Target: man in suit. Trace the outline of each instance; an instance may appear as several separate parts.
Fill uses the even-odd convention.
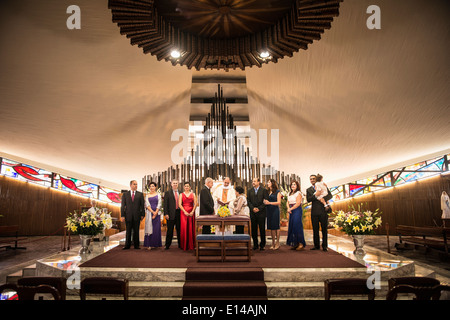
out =
[[[315,192],[316,175],[310,175],[310,181],[312,186],[307,189],[307,201],[312,203],[311,210],[311,219],[313,230],[313,235],[314,247],[309,250],[319,250],[320,248],[319,223],[322,230],[322,245],[323,251],[327,251],[327,245],[328,247],[327,238],[328,219],[328,215],[325,211],[325,208],[321,201],[316,198],[314,194]],[[325,201],[328,201],[332,198],[331,193],[327,187],[328,195],[324,197]]]
[[[130,191],[125,192],[122,196],[121,205],[121,222],[125,221],[126,225],[126,240],[124,250],[130,249],[131,244],[132,232],[133,234],[133,244],[135,249],[140,249],[139,230],[141,220],[145,217],[145,205],[144,196],[142,192],[137,191],[137,183],[134,179],[130,183]]]
[[[202,189],[200,193],[200,198],[199,215],[213,215],[215,214],[214,207],[214,202],[213,198],[211,194],[211,189],[214,183],[212,178],[208,177],[205,181],[205,185]],[[209,234],[211,233],[210,228],[210,226],[206,225],[202,227],[202,234]]]
[[[174,179],[171,183],[171,189],[165,192],[164,199],[164,213],[167,223],[167,229],[165,245],[165,250],[169,249],[171,245],[173,237],[173,230],[175,225],[177,234],[178,248],[182,247],[181,246],[180,241],[180,214],[179,201],[178,180]]]
[[[253,250],[258,249],[258,227],[261,239],[259,247],[263,251],[266,243],[265,234],[266,209],[263,201],[268,199],[269,195],[267,190],[260,185],[260,178],[253,178],[252,183],[253,187],[248,190],[247,194],[247,198],[248,206],[250,211],[251,227],[253,243]]]

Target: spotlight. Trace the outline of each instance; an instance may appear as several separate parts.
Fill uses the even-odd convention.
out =
[[[171,53],[171,57],[177,59],[181,56],[181,53],[177,50],[173,50]]]
[[[270,55],[268,51],[264,51],[260,53],[260,57],[264,59],[266,59],[270,57]]]

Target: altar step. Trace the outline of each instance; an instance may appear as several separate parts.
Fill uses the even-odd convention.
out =
[[[320,269],[308,268],[286,268],[282,269],[272,268],[266,268],[264,271],[264,279],[267,289],[267,299],[316,299],[320,300],[324,298],[324,280],[334,278],[362,278],[367,279],[371,274],[364,269],[356,268],[324,268]],[[127,278],[129,281],[129,299],[183,299],[183,288],[186,281],[186,268],[160,269],[142,269],[112,270],[104,268],[84,268],[81,272],[81,278],[96,276],[101,276]],[[393,272],[386,271],[381,273],[379,281],[381,288],[376,290],[376,299],[385,299],[387,292],[389,277],[408,276],[414,276],[414,265],[412,268],[404,266],[406,268],[398,268]],[[77,299],[79,295],[78,290],[68,290],[68,299]],[[348,297],[346,299],[365,299],[368,297],[360,296]],[[210,274],[205,277],[214,278]],[[213,290],[213,283],[209,289]]]
[[[266,282],[267,290],[267,299],[305,299],[320,300],[324,299],[324,282],[297,282],[293,283],[281,282]],[[129,296],[131,300],[141,300],[170,299],[181,300],[183,297],[183,292],[184,282],[129,282]],[[386,296],[388,285],[384,280],[381,284],[381,288],[376,290],[376,299],[384,300]],[[79,290],[67,290],[67,300],[79,300]],[[367,296],[349,296],[344,299],[355,299],[362,300],[367,299]],[[205,287],[205,293],[210,291],[214,293],[215,289],[211,284],[209,287]],[[235,286],[239,284],[230,281],[229,286]],[[118,296],[112,297],[104,296],[108,299],[118,299]],[[188,299],[205,299],[203,298],[189,297]],[[261,298],[253,296],[248,298],[252,299]],[[213,297],[216,299],[221,297]],[[234,300],[235,298],[230,298]]]
[[[202,299],[212,300],[225,299],[250,299],[267,300],[267,288],[264,279],[264,273],[262,268],[243,268],[239,267],[229,268],[220,267],[216,268],[209,268],[195,267],[193,268],[188,268],[186,272],[186,281],[183,287],[183,300]]]
[[[25,277],[31,276],[35,276],[36,274],[36,264],[35,264],[28,266],[14,273],[10,274],[6,276],[6,283],[11,284],[17,284],[18,279]]]

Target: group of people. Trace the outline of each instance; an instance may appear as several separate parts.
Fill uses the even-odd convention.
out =
[[[121,208],[121,220],[126,223],[126,238],[124,250],[130,249],[132,242],[135,249],[139,249],[139,226],[145,216],[144,241],[144,248],[148,249],[162,247],[161,226],[161,211],[163,211],[167,224],[167,230],[164,247],[167,251],[172,245],[174,228],[176,229],[179,248],[183,250],[195,250],[195,219],[197,206],[199,215],[215,215],[220,207],[226,205],[233,215],[250,215],[253,246],[253,250],[265,250],[266,242],[266,222],[272,238],[270,249],[275,250],[280,249],[280,208],[282,197],[276,181],[272,179],[268,180],[265,189],[261,184],[260,179],[255,177],[252,181],[252,186],[245,195],[243,188],[239,186],[233,188],[230,180],[227,176],[221,185],[211,192],[214,182],[212,178],[207,178],[198,198],[192,190],[189,182],[184,183],[182,192],[179,192],[179,182],[175,179],[171,181],[171,189],[165,192],[163,201],[157,191],[157,186],[154,181],[149,184],[149,192],[145,195],[137,190],[137,181],[130,181],[130,191],[123,194]],[[320,226],[322,230],[322,250],[327,251],[327,235],[328,215],[326,211],[331,195],[321,175],[310,175],[311,187],[307,188],[306,200],[312,204],[311,215],[314,245],[310,250],[320,250]],[[306,246],[303,229],[302,216],[302,196],[299,183],[293,180],[290,185],[287,203],[287,211],[289,219],[288,232],[286,244],[295,250],[303,250]],[[211,234],[211,226],[203,226],[202,234]],[[243,226],[236,226],[235,232],[239,234],[244,233]]]

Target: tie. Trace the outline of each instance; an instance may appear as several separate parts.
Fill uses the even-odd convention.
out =
[[[178,198],[178,193],[176,189],[175,191],[175,197],[176,205],[176,209],[179,209]]]
[[[134,203],[134,198],[135,194],[133,190],[132,196],[132,200]]]

